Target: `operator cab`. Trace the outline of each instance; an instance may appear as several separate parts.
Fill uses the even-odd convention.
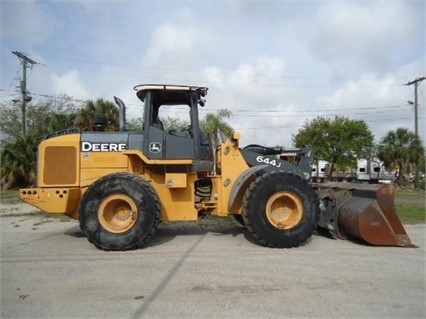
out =
[[[144,125],[143,129],[144,133],[143,151],[149,159],[193,159],[197,171],[202,171],[209,170],[213,165],[213,156],[210,146],[208,135],[200,130],[199,123],[198,105],[204,106],[205,102],[204,98],[207,93],[208,88],[202,87],[171,85],[139,85],[134,88],[137,92],[137,96],[144,104]],[[172,118],[180,117],[180,115],[187,115],[186,119],[189,124],[185,128],[178,130],[165,126],[160,119],[169,116]]]

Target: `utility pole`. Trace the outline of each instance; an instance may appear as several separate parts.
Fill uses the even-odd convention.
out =
[[[26,133],[26,103],[30,101],[31,101],[31,96],[29,96],[26,88],[26,71],[28,67],[32,67],[35,63],[36,65],[38,63],[31,59],[29,57],[22,53],[17,51],[12,51],[13,54],[17,56],[20,60],[23,67],[23,75],[21,81],[20,86],[22,97],[21,103],[22,121],[22,134],[25,135]]]
[[[415,119],[414,117],[415,125],[415,134],[418,139],[419,139],[418,128],[418,86],[422,81],[426,79],[426,77],[423,76],[415,79],[406,83],[405,85],[409,86],[410,85],[414,85],[414,113]],[[419,173],[419,163],[417,159],[416,163],[415,182],[415,188],[418,189],[419,187],[420,176]]]

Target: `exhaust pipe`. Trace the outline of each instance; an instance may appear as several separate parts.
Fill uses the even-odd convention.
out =
[[[125,131],[126,129],[125,109],[125,105],[123,101],[117,97],[115,95],[114,97],[115,103],[118,105],[119,109],[119,131]]]

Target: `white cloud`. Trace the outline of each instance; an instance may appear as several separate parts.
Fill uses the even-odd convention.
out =
[[[226,72],[223,70],[216,67],[208,67],[203,70],[203,71],[205,79],[208,79],[209,83],[214,86],[220,88],[224,87],[225,85]]]
[[[149,48],[148,48],[144,57],[144,62],[149,65],[165,65],[168,69],[173,65],[177,65],[177,67],[191,61],[193,56],[192,56],[191,52],[195,47],[196,43],[201,39],[201,35],[195,27],[191,26],[178,26],[170,24],[164,24],[157,27],[153,32],[151,36],[151,42]]]
[[[76,97],[86,99],[93,98],[86,88],[87,87],[81,78],[78,71],[74,70],[70,71],[60,75],[54,73],[50,75],[50,80],[52,84],[53,88],[54,94],[60,95],[62,94],[66,94],[72,97]]]
[[[230,110],[234,114],[229,121],[236,130],[242,133],[242,144],[259,144],[272,146],[276,145],[291,146],[291,135],[297,132],[297,124],[302,125],[304,119],[296,118],[295,106],[292,101],[294,89],[286,87],[269,85],[275,79],[282,79],[285,75],[285,60],[275,57],[266,57],[256,60],[253,64],[242,63],[233,70],[225,71],[218,66],[204,69],[204,80],[210,88],[206,109],[202,112],[213,112],[218,109],[225,108]]]
[[[279,78],[284,75],[285,64],[283,60],[279,58],[261,58],[256,61],[256,64],[252,65],[246,63],[240,64],[236,70],[230,73],[229,80],[230,84],[237,85],[237,86],[244,85],[254,86],[261,85],[267,85],[275,78]]]
[[[280,79],[285,76],[285,63],[283,59],[275,57],[258,58],[254,63],[242,63],[236,66],[235,70],[225,70],[218,66],[205,68],[203,71],[203,81],[210,85],[214,86],[219,85],[221,88],[221,94],[239,97],[237,99],[247,107],[251,105],[257,106],[259,102],[278,105],[279,101],[272,102],[276,97],[277,92],[280,97],[285,93],[281,88],[270,85],[275,79]]]

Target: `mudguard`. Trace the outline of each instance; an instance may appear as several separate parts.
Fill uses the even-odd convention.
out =
[[[230,193],[228,204],[228,211],[234,211],[233,206],[237,197],[240,195],[242,190],[245,190],[249,183],[256,178],[258,173],[264,169],[268,169],[268,165],[258,165],[260,166],[255,166],[251,167],[243,172],[243,173],[239,175],[232,188],[231,195]]]
[[[292,173],[300,176],[304,179],[309,179],[311,172],[311,168],[309,164],[309,169],[306,169],[303,165],[303,170],[302,168],[284,160],[282,160],[273,155],[264,155],[248,150],[243,149],[241,152],[246,163],[251,167],[256,166],[263,166],[267,167],[272,170],[278,170]],[[305,164],[305,161],[302,162]]]
[[[258,176],[268,171],[280,171],[289,172],[299,176],[304,179],[308,179],[310,175],[300,169],[296,166],[283,160],[278,159],[273,156],[260,155],[251,151],[243,150],[242,152],[244,158],[249,165],[254,165],[238,176],[232,188],[228,203],[228,211],[236,211],[235,207],[233,207],[237,199],[241,197],[243,193],[250,183],[252,181]],[[270,164],[262,164],[266,162]]]

